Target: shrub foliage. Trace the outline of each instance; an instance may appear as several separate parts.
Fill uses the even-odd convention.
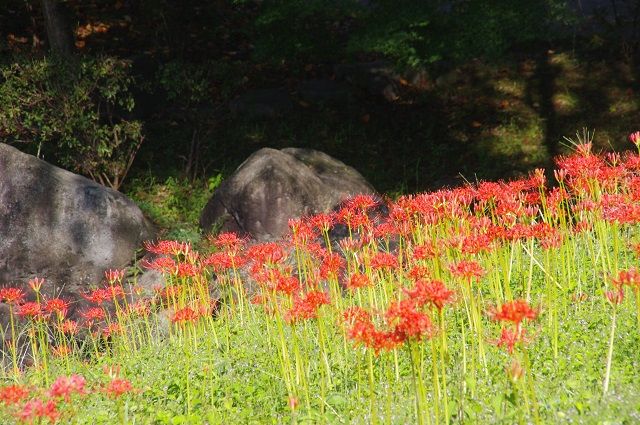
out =
[[[3,106],[0,110],[0,137],[9,143],[20,145],[22,149],[76,172],[86,175],[98,182],[116,189],[121,185],[144,138],[141,123],[127,118],[127,114],[133,110],[134,100],[130,89],[134,81],[129,74],[129,64],[125,61],[110,57],[90,58],[85,57],[72,62],[65,62],[52,58],[22,60],[0,68],[0,102]]]

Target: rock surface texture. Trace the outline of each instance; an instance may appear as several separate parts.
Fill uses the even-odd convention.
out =
[[[153,228],[136,205],[124,195],[85,178],[54,166],[5,144],[0,144],[0,286],[13,285],[25,287],[28,280],[36,276],[46,279],[43,292],[50,295],[60,295],[70,301],[72,310],[82,304],[80,295],[103,280],[105,270],[124,267],[133,260],[136,249],[140,247],[143,241],[152,239],[154,235]]]
[[[222,231],[232,231],[263,241],[276,239],[287,233],[289,219],[330,211],[347,198],[359,194],[375,194],[373,187],[354,169],[324,153],[310,149],[288,148],[280,150],[264,148],[253,154],[216,190],[201,214],[200,225],[206,231],[219,224]]]

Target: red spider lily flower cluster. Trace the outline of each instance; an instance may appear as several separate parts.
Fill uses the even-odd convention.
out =
[[[532,321],[536,319],[538,315],[538,310],[531,307],[525,300],[520,299],[502,304],[499,308],[491,308],[488,313],[493,320],[510,323],[512,327],[503,327],[501,331],[501,335],[499,340],[495,341],[496,345],[500,347],[505,347],[510,354],[513,353],[516,344],[522,342],[527,342],[526,333],[522,326],[524,320]]]
[[[12,305],[18,304],[22,302],[25,296],[25,294],[21,289],[13,287],[6,287],[4,288],[0,288],[0,299],[7,304]]]
[[[610,305],[615,306],[621,304],[624,299],[624,288],[629,287],[633,292],[638,293],[640,290],[640,272],[637,268],[632,267],[626,270],[620,270],[617,276],[611,279],[611,282],[613,286],[613,290],[608,290],[604,292],[605,299],[609,302]]]
[[[25,399],[29,396],[30,392],[28,388],[22,385],[15,384],[2,387],[0,387],[0,402],[6,406],[10,406],[16,404]]]
[[[480,279],[486,272],[478,262],[472,260],[470,261],[463,260],[455,264],[450,264],[449,269],[453,276],[460,278],[467,281],[471,281],[473,279]]]
[[[123,378],[119,378],[115,377],[107,385],[103,391],[111,398],[118,398],[125,394],[134,392],[134,388],[132,384],[129,380]]]
[[[193,309],[189,307],[186,307],[177,311],[176,311],[171,319],[173,323],[177,323],[181,324],[186,323],[193,323],[197,322],[200,316],[198,312]]]
[[[37,302],[25,302],[16,308],[15,314],[22,317],[26,317],[34,319],[42,317],[42,311],[41,304]]]
[[[374,269],[392,269],[398,266],[398,260],[396,256],[390,253],[382,252],[377,252],[371,259],[371,267]]]
[[[406,289],[404,290],[407,296],[417,304],[422,305],[431,305],[435,307],[439,310],[442,310],[445,305],[455,301],[455,292],[448,289],[442,281],[434,280],[429,281],[425,280],[418,280],[411,290]]]
[[[21,410],[17,415],[22,422],[29,423],[34,423],[35,421],[39,421],[46,418],[49,422],[54,423],[59,419],[60,414],[58,410],[56,401],[51,399],[46,401],[38,398],[27,401]]]
[[[331,301],[328,293],[321,291],[312,291],[307,293],[303,297],[298,296],[293,298],[293,306],[289,310],[285,312],[285,320],[289,323],[294,323],[303,320],[311,319],[317,317],[318,309],[323,305],[330,305]]]
[[[640,273],[637,269],[633,267],[627,270],[620,270],[616,278],[612,279],[613,286],[620,287],[627,286],[632,288],[636,290],[640,287]]]
[[[156,243],[146,242],[144,244],[145,249],[149,252],[160,255],[187,255],[192,251],[190,243],[186,242],[181,242],[173,240],[161,240]]]
[[[55,315],[58,320],[62,320],[67,314],[69,307],[69,302],[66,301],[60,298],[53,298],[51,299],[45,300],[43,308],[44,313],[48,315]]]
[[[353,291],[357,289],[367,287],[372,285],[371,280],[368,275],[359,273],[354,273],[348,279],[345,284],[348,290]]]
[[[126,379],[118,377],[118,370],[110,375],[110,382],[105,385],[96,385],[92,391],[85,378],[80,375],[60,376],[47,388],[27,387],[15,384],[0,387],[0,404],[21,423],[57,423],[65,414],[65,408],[73,403],[73,397],[78,396],[82,397],[92,393],[103,393],[112,398],[117,398],[127,393],[135,392],[133,385]]]
[[[418,281],[413,289],[404,291],[407,298],[391,303],[383,315],[385,326],[382,330],[376,327],[371,313],[359,307],[350,307],[342,313],[348,337],[357,344],[361,344],[374,350],[376,354],[383,350],[390,351],[409,341],[418,341],[424,338],[430,338],[434,332],[432,323],[428,312],[424,311],[425,307],[435,307],[440,311],[445,305],[454,302],[454,292],[449,290],[441,281]]]
[[[71,375],[70,377],[62,376],[57,378],[55,382],[51,386],[47,394],[49,397],[56,398],[63,398],[66,402],[70,401],[71,395],[75,393],[82,395],[87,394],[85,387],[86,381],[84,377],[79,375]]]

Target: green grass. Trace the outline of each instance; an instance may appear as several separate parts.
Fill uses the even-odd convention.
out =
[[[175,260],[175,265],[159,259],[145,266],[163,270],[168,283],[163,294],[144,300],[147,314],[134,313],[129,300],[113,294],[111,322],[120,325],[107,336],[102,322],[83,323],[92,332],[83,339],[62,338],[52,316],[18,317],[20,338],[30,341],[34,366],[16,374],[12,350],[7,351],[0,390],[0,420],[12,424],[23,411],[25,419],[42,417],[48,412],[24,412],[30,404],[7,402],[8,384],[17,382],[28,390],[27,399],[54,402],[60,423],[151,423],[155,424],[314,423],[636,423],[640,406],[637,346],[640,342],[640,274],[637,269],[640,236],[637,211],[638,156],[625,156],[621,166],[592,155],[583,144],[576,155],[562,161],[567,176],[560,183],[569,196],[559,201],[557,189],[544,188],[541,173],[510,184],[483,183],[471,188],[401,198],[393,204],[395,229],[373,226],[363,216],[371,199],[361,196],[337,215],[359,219],[339,248],[344,254],[343,261],[305,240],[305,223],[315,223],[320,240],[327,235],[315,217],[297,223],[296,237],[284,242],[244,246],[244,242],[223,234],[211,239],[197,252],[188,244],[162,241],[148,248]],[[81,374],[86,380],[85,390],[72,392],[69,399],[54,396],[52,384],[57,377]],[[130,381],[134,388],[116,396],[108,390],[116,377]],[[50,332],[57,347],[78,345],[71,353],[56,357],[45,332]],[[356,290],[350,276],[359,273],[370,283]],[[433,292],[434,281],[442,281],[451,293]],[[352,239],[375,230],[377,237],[356,243]],[[249,261],[248,270],[238,274],[235,266],[243,258]],[[105,288],[120,288],[122,278],[116,274]],[[11,346],[15,333],[10,327],[3,336]],[[135,282],[122,285],[125,292],[135,293]],[[360,318],[344,319],[347,311],[359,311]],[[505,344],[511,331],[513,350]],[[20,316],[22,307],[16,304],[13,311]],[[345,270],[344,281],[334,271]]]

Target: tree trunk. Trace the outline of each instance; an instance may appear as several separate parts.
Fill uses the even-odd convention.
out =
[[[73,53],[73,40],[72,31],[64,5],[57,0],[41,0],[42,10],[46,28],[47,37],[50,49],[52,53],[65,58],[70,58]]]

